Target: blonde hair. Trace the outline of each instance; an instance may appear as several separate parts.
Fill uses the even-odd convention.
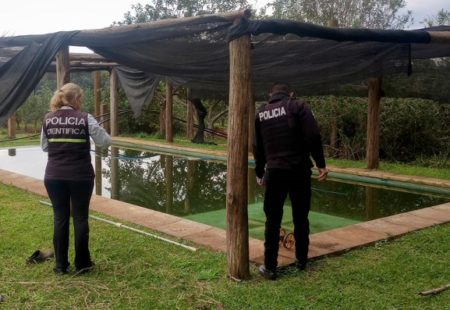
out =
[[[70,106],[76,110],[80,110],[83,99],[83,91],[79,85],[72,83],[68,83],[64,85],[59,89],[55,92],[50,102],[50,110],[53,112],[59,110],[63,106]]]

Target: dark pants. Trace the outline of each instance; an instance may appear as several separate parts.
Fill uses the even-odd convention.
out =
[[[66,270],[69,265],[68,257],[69,239],[69,229],[71,205],[72,203],[72,211],[75,239],[75,266],[78,270],[92,265],[89,249],[89,227],[88,222],[89,206],[94,184],[94,180],[78,181],[52,180],[45,179],[44,183],[53,206],[54,218],[54,233],[53,240],[56,262],[56,267],[62,270]]]
[[[292,204],[292,214],[294,226],[294,236],[296,241],[295,248],[296,259],[301,263],[306,263],[308,254],[309,240],[309,225],[308,214],[310,209],[311,195],[311,169],[300,168],[290,170],[278,169],[267,169],[265,177],[266,187],[264,202],[264,211],[266,216],[265,231],[265,264],[267,269],[272,270],[276,270],[279,245],[279,236],[281,223],[283,215],[283,206],[288,193]]]

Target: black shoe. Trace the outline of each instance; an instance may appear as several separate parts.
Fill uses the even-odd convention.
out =
[[[261,265],[258,270],[260,275],[267,279],[271,280],[275,280],[276,279],[277,275],[276,271],[270,270],[265,267],[265,265]]]
[[[68,273],[67,269],[59,268],[60,267],[55,267],[53,270],[56,275],[64,275]]]
[[[295,266],[298,270],[303,271],[306,269],[307,264],[308,263],[304,262],[297,261],[295,264]]]
[[[75,271],[77,275],[84,274],[89,272],[94,269],[95,264],[92,262],[90,262],[87,266],[81,267],[77,267]]]

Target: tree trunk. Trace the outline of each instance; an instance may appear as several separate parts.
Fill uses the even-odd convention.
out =
[[[226,197],[227,215],[227,244],[228,274],[233,279],[246,279],[250,278],[249,267],[248,213],[247,193],[248,149],[248,106],[252,99],[251,84],[251,60],[250,37],[247,35],[234,40],[229,43],[230,59],[229,115],[228,122],[227,169],[227,193]]]
[[[196,98],[191,98],[193,99],[189,99],[195,108],[197,116],[198,123],[198,127],[197,132],[194,137],[191,141],[194,143],[204,143],[205,118],[207,115],[207,111],[203,105],[200,99]]]

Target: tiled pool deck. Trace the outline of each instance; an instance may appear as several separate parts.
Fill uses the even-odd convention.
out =
[[[444,204],[374,220],[311,235],[309,258],[316,258],[321,256],[341,253],[350,249],[370,244],[382,240],[397,237],[412,231],[450,222],[450,202]],[[226,231],[221,229],[123,202],[94,195],[91,201],[91,210],[95,211],[120,220],[140,225],[176,238],[187,240],[198,246],[202,246],[219,251],[226,252]],[[427,185],[450,188],[450,181],[408,176],[402,176],[389,173],[359,169],[347,169],[330,167],[331,171],[342,172],[386,179],[411,182]],[[0,182],[18,187],[45,197],[47,196],[43,181],[0,169]],[[250,248],[250,260],[258,264],[263,263],[263,241],[251,238],[249,242]],[[286,265],[294,262],[295,258],[294,251],[280,247],[279,260],[279,265]],[[114,143],[136,144],[156,145],[160,148],[174,148],[166,144],[155,144],[135,139],[115,138]],[[176,147],[180,150],[189,150],[193,152],[204,152],[204,150]],[[223,156],[223,152],[211,151],[211,154]]]

